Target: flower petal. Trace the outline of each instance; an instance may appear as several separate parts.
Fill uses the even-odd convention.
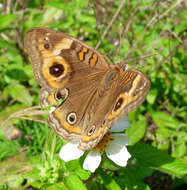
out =
[[[85,152],[79,149],[78,148],[79,141],[71,141],[69,142],[62,147],[59,154],[60,158],[66,162],[71,161],[69,160],[74,160],[80,158],[84,153]]]
[[[101,156],[99,152],[95,150],[93,150],[89,152],[85,159],[83,164],[83,168],[86,170],[90,170],[92,173],[95,172],[96,169],[98,168],[101,161]]]
[[[111,129],[110,131],[113,132],[119,132],[123,131],[129,127],[130,125],[128,121],[129,121],[127,116],[124,116],[126,117],[122,117],[124,118],[122,119],[115,124]]]
[[[123,167],[126,166],[127,162],[127,161],[131,156],[128,151],[126,147],[126,146],[128,143],[128,136],[124,134],[117,134],[112,136],[114,140],[109,143],[109,147],[107,151],[106,149],[106,153],[109,158],[118,165]]]

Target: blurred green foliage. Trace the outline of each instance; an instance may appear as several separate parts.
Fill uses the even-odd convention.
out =
[[[98,50],[108,57],[109,62],[127,62],[130,67],[139,67],[151,80],[151,89],[144,104],[138,109],[128,114],[132,126],[126,130],[130,140],[129,152],[133,155],[126,168],[120,168],[105,157],[99,169],[93,174],[82,169],[83,158],[65,163],[58,158],[58,153],[64,142],[49,131],[49,126],[30,121],[20,120],[10,120],[7,127],[13,125],[23,132],[18,140],[7,140],[3,133],[0,134],[0,189],[24,189],[28,188],[52,190],[64,189],[77,190],[78,186],[80,190],[89,189],[124,189],[128,190],[135,189],[141,190],[158,189],[182,189],[187,182],[187,79],[187,42],[186,38],[187,22],[187,1],[178,1],[136,0],[132,1],[126,0],[125,4],[102,42]],[[39,104],[39,88],[34,78],[32,68],[24,48],[24,38],[27,31],[34,27],[48,27],[58,30],[82,40],[95,47],[122,1],[108,0],[96,0],[92,1],[84,0],[5,0],[0,2],[0,122],[6,119],[13,113],[24,108]]]

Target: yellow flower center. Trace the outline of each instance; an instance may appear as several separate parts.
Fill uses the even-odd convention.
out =
[[[109,133],[106,133],[102,139],[97,145],[95,148],[95,149],[101,153],[102,155],[104,151],[108,149],[108,146],[109,142],[113,140],[112,135],[111,137],[111,132],[107,132]]]

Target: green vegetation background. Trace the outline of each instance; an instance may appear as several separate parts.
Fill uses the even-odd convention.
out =
[[[151,81],[151,89],[144,104],[129,115],[131,126],[127,131],[130,139],[130,145],[128,149],[132,156],[126,168],[121,168],[105,158],[100,167],[94,174],[82,169],[83,158],[78,160],[65,163],[58,158],[58,152],[63,142],[50,131],[49,126],[33,121],[24,120],[24,115],[19,115],[17,120],[12,119],[0,128],[0,189],[45,189],[49,190],[56,189],[65,189],[76,190],[92,189],[127,190],[136,189],[140,190],[159,189],[165,190],[186,188],[187,178],[187,81],[187,40],[186,36],[187,24],[187,1],[183,0],[164,1],[150,0],[126,0],[121,10],[112,24],[98,49],[102,53],[108,58],[109,62],[115,63],[120,61],[128,63],[130,67],[136,67],[146,73]],[[24,38],[27,31],[34,27],[47,27],[55,29],[78,38],[95,47],[122,2],[114,0],[96,0],[92,1],[84,0],[6,0],[0,2],[0,119],[1,123],[14,113],[25,108],[39,105],[39,87],[34,78],[32,68],[24,48]],[[14,140],[8,140],[6,136],[10,138],[10,134],[14,134],[15,130],[19,137]],[[33,116],[32,120],[41,120],[41,116]]]

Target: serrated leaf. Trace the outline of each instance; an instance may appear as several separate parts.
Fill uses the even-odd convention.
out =
[[[136,122],[126,130],[127,135],[128,134],[130,145],[134,144],[140,140],[144,136],[146,128],[146,121],[147,120],[143,119],[141,120],[137,122]]]
[[[187,175],[187,165],[184,164],[178,160],[171,157],[165,153],[151,146],[144,143],[138,143],[133,146],[129,147],[128,146],[128,150],[132,156],[133,156],[141,162],[147,165],[147,166],[155,168],[159,170],[170,174],[179,177],[185,177],[183,176]]]
[[[86,188],[82,182],[77,175],[73,174],[69,174],[71,175],[65,177],[64,180],[65,185],[71,190],[78,190],[76,189],[82,190],[86,190]]]

